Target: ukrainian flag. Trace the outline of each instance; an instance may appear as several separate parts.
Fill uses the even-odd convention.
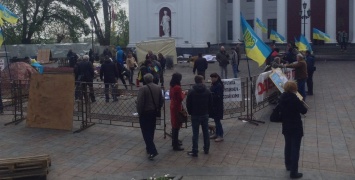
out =
[[[298,49],[299,46],[299,42],[296,37],[294,37],[295,45]]]
[[[273,30],[271,30],[270,36],[270,40],[273,40],[278,42],[285,43],[285,38],[281,35],[275,31]]]
[[[19,19],[17,15],[12,12],[4,6],[0,4],[0,18],[1,18],[8,22],[12,24],[16,24],[18,20]]]
[[[0,26],[4,25],[3,24],[3,21],[1,17],[0,18]]]
[[[4,40],[3,34],[1,29],[0,32],[0,48],[2,44]]]
[[[246,21],[242,15],[241,16],[241,24],[245,46],[246,55],[251,59],[257,62],[260,67],[264,62],[265,62],[266,58],[270,55],[271,51],[270,47],[265,44],[255,33],[248,23]]]
[[[326,42],[331,42],[330,36],[327,34],[315,28],[313,28],[313,39],[322,40],[324,40]]]
[[[261,29],[261,30],[263,33],[267,33],[268,29],[267,28],[260,20],[261,19],[256,18],[256,26]]]
[[[312,52],[312,49],[309,43],[306,38],[302,35],[301,34],[298,48],[299,51],[307,51],[307,50],[311,52]]]

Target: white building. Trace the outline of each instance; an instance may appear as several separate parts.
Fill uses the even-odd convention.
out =
[[[238,43],[238,39],[242,39],[242,35],[240,25],[240,12],[258,34],[265,42],[269,42],[268,38],[268,34],[263,34],[258,28],[254,27],[254,22],[257,17],[267,26],[269,30],[273,29],[290,41],[299,36],[305,30],[306,38],[312,41],[311,30],[314,27],[330,35],[332,39],[332,43],[336,43],[336,32],[343,29],[349,33],[349,42],[355,43],[355,36],[352,35],[355,28],[355,0],[252,0],[129,0],[129,28],[130,38],[129,47],[133,47],[137,42],[168,37],[172,37],[176,39],[176,45],[178,49],[191,49],[208,48],[207,43],[213,44],[228,43]],[[301,10],[305,11],[312,9],[310,17],[305,20],[306,26],[307,27],[303,28],[304,23],[299,14]],[[166,19],[165,28],[165,34],[162,25]],[[163,18],[165,10],[166,14],[169,18]],[[306,8],[303,8],[303,3],[307,3]]]

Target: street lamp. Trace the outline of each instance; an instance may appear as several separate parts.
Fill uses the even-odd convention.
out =
[[[90,22],[91,26],[91,30],[92,40],[92,50],[94,53],[93,40],[94,42],[93,35],[94,30],[93,26],[94,24],[92,20]]]
[[[301,15],[301,19],[303,19],[303,25],[304,25],[303,30],[303,34],[305,37],[305,29],[306,23],[306,19],[310,18],[311,14],[311,10],[309,8],[306,12],[307,4],[305,1],[302,5],[303,9],[302,11],[302,8],[299,12],[300,17]]]

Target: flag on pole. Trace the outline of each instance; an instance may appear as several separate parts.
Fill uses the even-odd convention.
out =
[[[256,18],[256,26],[261,29],[261,30],[263,33],[267,33],[268,29],[267,28],[260,20],[261,19]]]
[[[1,18],[6,21],[12,24],[16,24],[18,20],[19,19],[17,15],[12,12],[4,6],[1,3],[0,5],[0,18]]]
[[[311,52],[312,52],[312,49],[309,43],[306,38],[302,35],[301,34],[298,48],[299,51],[307,51],[307,50]]]
[[[315,28],[313,28],[313,39],[322,40],[324,40],[326,42],[331,42],[330,36],[327,34]]]
[[[271,51],[270,47],[268,46],[258,37],[242,15],[241,16],[241,24],[245,46],[246,54],[249,58],[257,62],[260,67],[264,62],[265,62],[266,58],[270,55]]]
[[[2,44],[4,40],[3,34],[1,29],[0,32],[0,48]]]
[[[281,35],[275,31],[273,30],[271,30],[270,36],[270,40],[274,40],[278,42],[285,43],[285,38]]]
[[[299,46],[299,42],[296,37],[294,37],[295,45],[298,49]]]
[[[3,21],[1,17],[0,18],[0,26],[4,25],[3,24]]]

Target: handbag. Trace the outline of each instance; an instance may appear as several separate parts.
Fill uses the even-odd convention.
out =
[[[270,121],[273,122],[282,122],[282,117],[280,109],[280,105],[278,103],[277,105],[273,110],[270,116]]]
[[[154,100],[154,97],[152,93],[151,89],[149,85],[147,85],[148,88],[150,92],[153,102],[155,109],[155,113],[156,117],[161,117],[161,109],[160,108],[156,106],[156,104]],[[161,96],[159,96],[159,102],[161,100]]]
[[[187,123],[188,118],[188,114],[184,107],[182,107],[182,108],[179,112],[178,110],[177,118],[178,122],[182,124],[185,123]]]

